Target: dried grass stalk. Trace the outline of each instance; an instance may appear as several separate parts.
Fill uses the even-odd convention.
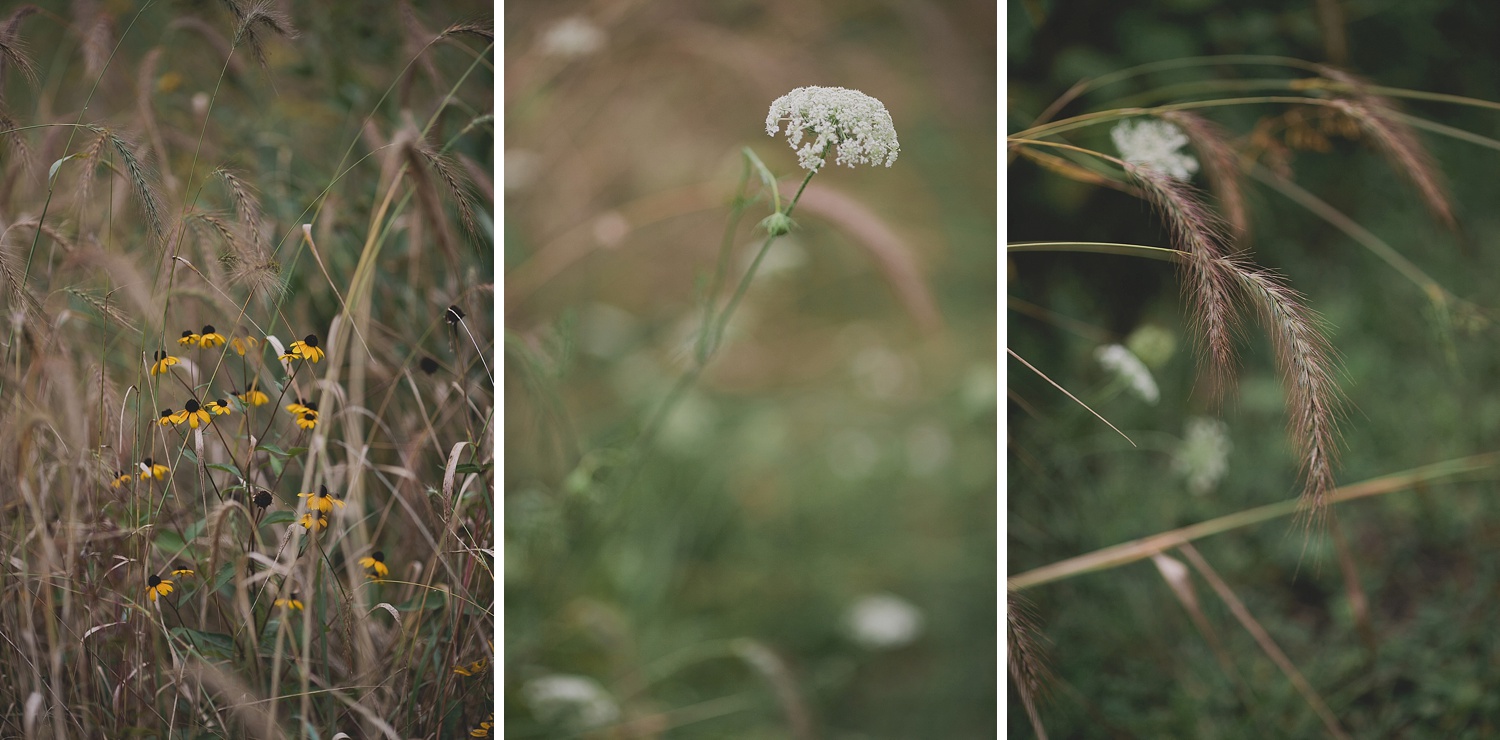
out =
[[[0,29],[0,101],[3,101],[3,86],[6,71],[11,67],[17,68],[30,84],[35,85],[38,76],[35,65],[27,53],[19,37],[19,27],[22,20],[40,10],[37,6],[29,4],[16,8]]]
[[[1217,124],[1195,113],[1187,111],[1172,111],[1162,114],[1164,118],[1179,127],[1188,138],[1203,164],[1205,173],[1229,228],[1229,234],[1238,242],[1243,241],[1249,232],[1249,221],[1244,199],[1238,155],[1230,144],[1227,132]]]

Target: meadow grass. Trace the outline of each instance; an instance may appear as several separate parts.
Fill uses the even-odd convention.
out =
[[[0,196],[0,260],[6,315],[0,382],[0,591],[0,734],[30,737],[454,737],[493,723],[494,571],[491,183],[493,41],[484,6],[392,4],[376,15],[348,6],[240,2],[188,7],[150,0],[133,4],[61,3],[15,8],[0,24],[0,117],[5,187]]]

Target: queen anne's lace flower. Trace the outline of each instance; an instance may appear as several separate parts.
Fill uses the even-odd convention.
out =
[[[1123,121],[1111,129],[1111,137],[1124,160],[1132,164],[1150,168],[1166,174],[1176,179],[1186,181],[1199,169],[1199,163],[1192,156],[1176,151],[1190,142],[1188,137],[1176,126],[1168,122],[1154,119]]]
[[[1100,364],[1126,382],[1135,393],[1148,403],[1154,405],[1159,401],[1159,389],[1149,370],[1141,360],[1126,347],[1116,344],[1112,344],[1096,348],[1095,356]]]
[[[1190,490],[1195,494],[1202,495],[1214,490],[1227,472],[1228,458],[1233,446],[1229,438],[1227,426],[1222,422],[1211,418],[1195,417],[1188,420],[1184,438],[1173,455],[1173,470],[1187,479]]]
[[[836,87],[800,87],[772,102],[766,121],[767,135],[776,136],[782,121],[786,121],[786,134],[790,145],[797,153],[801,168],[817,171],[825,164],[824,149],[833,144],[837,151],[835,162],[852,167],[859,164],[892,166],[899,153],[899,144],[892,120],[883,103],[859,91]],[[804,143],[810,133],[812,138]]]

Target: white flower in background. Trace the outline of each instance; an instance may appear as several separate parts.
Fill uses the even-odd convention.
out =
[[[1096,348],[1095,357],[1102,366],[1126,382],[1133,391],[1149,404],[1155,405],[1159,399],[1159,390],[1149,370],[1142,361],[1127,348],[1117,343]]]
[[[1184,181],[1189,180],[1199,167],[1199,163],[1192,156],[1176,151],[1189,142],[1188,137],[1176,126],[1168,122],[1155,119],[1124,120],[1111,129],[1111,137],[1124,160],[1132,164],[1150,168]]]
[[[563,19],[553,24],[542,36],[541,47],[545,54],[564,57],[576,57],[591,54],[601,49],[605,42],[605,34],[599,27],[585,17],[575,15]]]
[[[613,698],[593,679],[583,676],[556,674],[528,681],[522,686],[522,694],[538,720],[548,724],[560,724],[577,729],[586,729],[612,723],[620,717],[620,708]]]
[[[1213,490],[1223,478],[1227,471],[1228,457],[1232,447],[1225,424],[1219,420],[1202,417],[1195,417],[1188,420],[1184,437],[1173,455],[1173,470],[1186,478],[1189,488],[1194,494],[1203,495]]]
[[[849,609],[845,617],[846,627],[850,636],[863,647],[873,650],[887,650],[902,647],[916,640],[921,634],[924,620],[921,611],[908,601],[888,593],[876,593],[860,597]]]
[[[789,144],[797,153],[802,168],[816,171],[824,165],[823,150],[830,144],[836,146],[836,163],[853,167],[857,164],[892,166],[899,153],[899,144],[892,120],[883,103],[859,91],[836,87],[800,87],[772,102],[766,121],[767,135],[776,136],[784,119]],[[802,143],[810,133],[813,140]]]

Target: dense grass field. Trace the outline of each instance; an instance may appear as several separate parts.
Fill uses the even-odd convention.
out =
[[[0,431],[0,735],[11,737],[457,737],[493,722],[494,547],[493,214],[493,40],[487,3],[127,2],[8,4],[0,24]]]

